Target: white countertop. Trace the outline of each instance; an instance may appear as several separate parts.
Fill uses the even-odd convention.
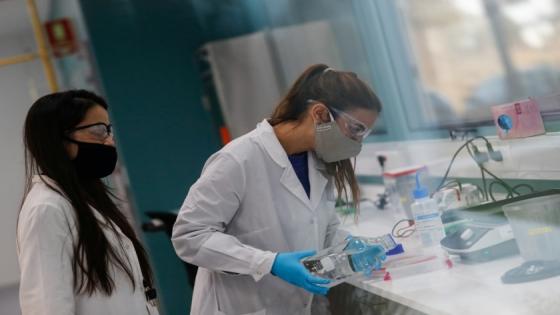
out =
[[[472,264],[466,264],[455,258],[453,267],[388,281],[352,280],[348,283],[370,292],[428,314],[529,314],[533,315],[542,314],[560,314],[560,276],[538,281],[519,284],[503,284],[500,279],[505,272],[520,265],[523,261],[520,255],[484,263]],[[351,217],[345,219],[343,226],[355,236],[376,236],[389,233],[396,219],[391,209],[381,211],[376,209],[369,203],[363,203],[359,221],[357,226]],[[375,196],[379,189],[371,186],[365,195],[369,197]]]

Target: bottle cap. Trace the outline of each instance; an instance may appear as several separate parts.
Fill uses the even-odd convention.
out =
[[[420,185],[419,174],[419,172],[417,172],[416,175],[416,187],[413,191],[413,195],[414,199],[419,199],[424,198],[429,196],[429,194],[428,190]]]

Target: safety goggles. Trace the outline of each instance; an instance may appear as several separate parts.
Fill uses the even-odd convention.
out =
[[[363,123],[349,114],[343,111],[335,109],[335,108],[328,106],[329,110],[333,112],[334,118],[340,117],[344,121],[345,127],[353,138],[360,139],[366,138],[372,131],[372,128],[368,127]]]
[[[112,137],[113,135],[112,126],[113,125],[100,122],[98,123],[93,124],[77,127],[72,129],[68,131],[68,134],[78,131],[82,130],[99,140],[102,141],[106,140],[108,137]]]
[[[340,117],[344,124],[345,129],[351,134],[347,135],[355,139],[364,139],[372,132],[372,128],[368,127],[362,122],[351,115],[341,110],[339,110],[330,106],[326,105],[322,102],[310,99],[306,103],[321,103],[326,106],[329,110],[329,115],[335,120]]]

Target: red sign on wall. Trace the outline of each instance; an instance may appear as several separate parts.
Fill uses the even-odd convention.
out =
[[[66,18],[61,18],[63,19],[58,19],[49,21],[45,23],[45,26],[49,42],[51,46],[53,53],[55,57],[62,57],[74,53],[78,50],[78,47],[73,26],[70,20]]]

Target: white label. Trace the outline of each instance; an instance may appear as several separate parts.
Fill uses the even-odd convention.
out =
[[[335,267],[334,263],[330,257],[325,257],[321,259],[320,262],[323,267],[323,270],[327,272],[335,269]]]
[[[435,220],[431,220],[427,221],[418,221],[415,223],[417,231],[418,230],[424,230],[439,229],[441,226],[441,224]]]
[[[433,213],[427,214],[423,214],[415,216],[415,220],[418,221],[425,221],[432,220],[438,217],[439,217],[439,212],[435,212]]]

